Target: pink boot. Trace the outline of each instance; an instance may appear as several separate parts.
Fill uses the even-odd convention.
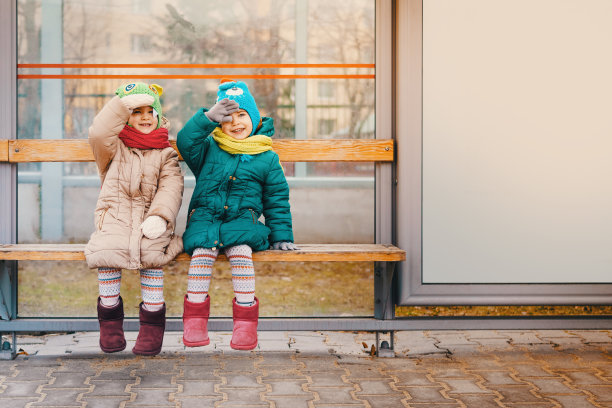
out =
[[[187,295],[185,295],[184,302],[183,325],[184,326],[183,341],[184,345],[188,347],[207,346],[210,342],[207,329],[207,325],[209,317],[210,307],[210,296],[207,296],[205,301],[200,303],[195,303],[188,300]]]
[[[255,298],[255,304],[251,306],[242,306],[238,305],[235,297],[233,300],[233,334],[230,344],[231,348],[238,350],[252,350],[258,345],[257,330],[259,311],[259,302],[257,298]]]
[[[124,350],[126,346],[126,341],[124,335],[123,325],[124,315],[122,298],[119,296],[119,303],[115,306],[111,308],[102,306],[100,298],[98,296],[97,310],[100,329],[100,341],[99,339],[100,348],[106,353],[118,352]]]

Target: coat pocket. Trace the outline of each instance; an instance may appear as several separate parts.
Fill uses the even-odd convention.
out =
[[[102,228],[105,216],[109,209],[108,207],[107,207],[98,212],[96,216],[96,227],[99,232]]]

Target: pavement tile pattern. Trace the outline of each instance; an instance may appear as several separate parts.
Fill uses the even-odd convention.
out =
[[[108,355],[98,350],[98,333],[79,333],[18,337],[18,346],[26,352],[13,360],[0,360],[0,408],[25,407],[268,407],[272,408],[413,407],[417,408],[488,407],[536,408],[555,407],[612,407],[612,330],[482,330],[478,331],[404,331],[395,333],[394,358],[373,357],[371,353],[376,334],[363,332],[261,332],[259,348],[251,352],[237,352],[228,347],[231,333],[211,333],[211,346],[186,349],[181,342],[181,333],[166,333],[163,352],[157,357],[137,357],[130,353],[131,343],[124,352]],[[135,333],[127,333],[128,341],[133,343]]]

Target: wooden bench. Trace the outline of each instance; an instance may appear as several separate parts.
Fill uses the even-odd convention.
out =
[[[301,249],[296,251],[285,251],[269,250],[253,253],[254,261],[279,262],[375,262],[374,292],[374,318],[329,318],[285,319],[275,318],[261,319],[260,330],[357,330],[386,331],[391,326],[383,324],[393,317],[392,281],[395,264],[406,259],[406,252],[390,244],[331,244],[309,245],[298,243]],[[359,162],[392,163],[394,159],[394,140],[356,140],[274,140],[274,149],[279,155],[282,162]],[[22,139],[18,140],[0,140],[0,162],[17,163],[48,162],[88,162],[94,160],[88,141],[84,139]],[[47,261],[84,261],[83,244],[0,244],[0,263],[28,260]],[[58,318],[52,319],[18,318],[10,315],[8,320],[0,320],[0,332],[55,331],[98,331],[97,319]],[[16,307],[16,271],[13,277],[0,277],[0,302],[3,294],[9,292],[7,285],[11,284],[10,293],[14,293],[12,301]],[[220,318],[209,321],[210,330],[231,330],[231,319]],[[166,330],[182,330],[181,318],[169,318]],[[138,330],[137,319],[126,319],[125,330]],[[175,259],[179,261],[189,260],[189,256],[183,252]],[[226,259],[221,255],[220,260]]]

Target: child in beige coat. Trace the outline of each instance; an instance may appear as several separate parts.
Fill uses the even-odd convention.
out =
[[[165,304],[163,294],[163,267],[182,251],[182,239],[174,234],[176,217],[181,204],[183,191],[183,178],[178,161],[178,155],[168,142],[168,122],[163,118],[159,98],[163,91],[160,86],[141,83],[130,83],[117,89],[116,94],[96,116],[89,130],[89,138],[102,184],[95,212],[95,230],[84,250],[89,268],[98,268],[99,292],[97,311],[100,324],[100,347],[105,352],[117,352],[127,347],[123,331],[123,305],[120,290],[122,268],[140,270],[142,300],[139,311],[140,328],[133,353],[143,355],[157,355],[161,350],[165,325]]]

